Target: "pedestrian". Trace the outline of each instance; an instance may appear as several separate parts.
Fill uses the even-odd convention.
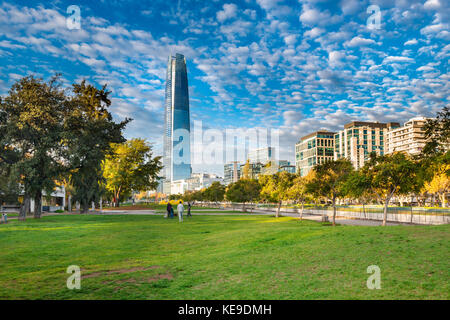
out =
[[[182,203],[182,201],[180,201],[177,207],[178,214],[179,218],[179,222],[182,222],[183,220],[183,215],[184,207]]]
[[[174,210],[172,205],[171,204],[170,211],[170,217],[173,218],[174,218]]]
[[[171,218],[171,215],[172,207],[170,203],[171,202],[168,202],[166,210],[167,210],[166,216],[170,218]]]
[[[189,201],[187,207],[188,207],[187,212],[187,217],[191,217],[192,216],[191,213],[191,205]]]

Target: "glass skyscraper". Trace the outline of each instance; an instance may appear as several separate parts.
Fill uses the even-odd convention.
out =
[[[175,180],[186,179],[191,176],[190,131],[190,123],[189,100],[187,70],[185,57],[178,53],[174,56],[170,56],[168,62],[165,95],[165,118],[164,151],[163,161],[164,169],[164,174],[166,185]],[[166,187],[164,192],[168,191]]]

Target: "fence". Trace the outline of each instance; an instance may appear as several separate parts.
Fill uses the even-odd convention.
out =
[[[430,225],[445,224],[450,224],[450,210],[446,209],[429,209],[417,207],[388,207],[387,222]],[[383,208],[370,206],[365,207],[345,206],[337,206],[336,218],[358,219],[378,221],[382,221],[384,215]],[[256,213],[260,212],[269,213],[275,213],[278,205],[274,204],[245,203],[246,211]],[[221,209],[242,210],[244,204],[240,203],[228,203],[196,202],[197,206]],[[332,218],[333,212],[333,208],[329,206],[311,206],[307,205],[304,209],[304,215],[319,215],[321,216],[325,214]],[[280,213],[290,215],[299,214],[301,209],[290,206],[282,206]]]
[[[446,224],[450,223],[450,211],[446,210],[416,208],[412,207],[408,208],[403,208],[389,207],[387,214],[387,221],[390,222],[431,225],[440,224]],[[341,218],[360,219],[382,221],[384,216],[383,208],[344,208],[337,208],[336,216]],[[309,207],[304,210],[305,214],[320,215],[326,214],[329,216],[333,216],[333,209],[328,207]]]

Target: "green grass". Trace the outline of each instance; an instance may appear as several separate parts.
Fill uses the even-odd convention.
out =
[[[310,221],[299,221],[289,217],[276,218],[268,216],[195,216],[180,223],[175,219],[165,219],[160,216],[116,216],[63,215],[45,217],[39,220],[30,219],[25,222],[12,221],[7,225],[0,225],[0,299],[449,299],[450,259],[450,226],[403,226],[381,227],[342,226],[333,227]],[[67,290],[66,285],[68,265],[80,265],[84,277],[81,282],[81,290]],[[381,269],[381,290],[369,290],[366,286],[368,275],[365,271],[369,265],[378,265]]]

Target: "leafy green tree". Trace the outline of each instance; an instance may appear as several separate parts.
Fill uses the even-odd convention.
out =
[[[350,161],[346,159],[337,159],[339,160],[328,161],[317,165],[314,169],[315,173],[315,177],[309,184],[309,189],[315,189],[321,195],[332,201],[333,211],[333,221],[332,219],[333,226],[335,226],[336,208],[336,199],[343,197],[346,195],[345,183],[349,176],[353,171],[353,167]]]
[[[294,199],[301,204],[300,219],[304,218],[303,217],[304,207],[305,202],[312,198],[311,192],[308,188],[308,184],[314,179],[315,172],[312,170],[304,177],[298,175],[294,178],[292,186],[288,190],[287,194],[290,199]]]
[[[386,226],[388,208],[390,201],[394,195],[404,195],[414,191],[416,182],[417,172],[417,167],[413,161],[409,157],[402,153],[396,153],[391,155],[377,156],[372,152],[370,159],[366,162],[365,166],[361,168],[361,172],[367,180],[371,189],[377,197],[384,205],[384,214],[382,226]]]
[[[206,200],[213,202],[220,202],[224,200],[225,190],[225,186],[220,183],[221,182],[215,181],[207,188],[203,191],[203,198]]]
[[[156,189],[158,182],[158,174],[162,168],[160,156],[152,157],[152,150],[151,145],[147,144],[144,139],[133,139],[120,144],[112,144],[113,154],[107,155],[102,167],[104,177],[106,181],[106,189],[112,193],[115,200],[116,206],[119,206],[121,196],[132,193],[130,191],[140,191],[152,189]]]
[[[106,90],[106,85],[101,90],[87,83],[83,80],[80,84],[73,84],[73,94],[68,102],[69,107],[64,121],[63,142],[65,146],[66,153],[65,158],[68,159],[69,167],[70,172],[66,172],[63,176],[63,180],[68,174],[70,177],[70,183],[73,188],[73,198],[81,203],[81,211],[84,213],[88,211],[91,202],[99,200],[103,176],[101,164],[107,155],[111,155],[112,149],[112,143],[121,143],[125,141],[122,135],[123,130],[130,119],[118,123],[114,122],[111,113],[107,110],[111,103],[109,96],[110,92]]]
[[[259,182],[262,186],[261,191],[261,197],[269,201],[275,202],[278,204],[276,214],[277,219],[280,213],[281,205],[283,200],[288,200],[289,198],[288,190],[292,187],[295,175],[286,171],[282,171],[272,175],[261,175],[259,178]]]
[[[232,202],[243,203],[243,211],[246,212],[245,204],[253,202],[258,198],[261,188],[257,180],[253,179],[241,179],[236,182],[229,185],[226,191],[225,195],[226,199]]]
[[[368,202],[374,198],[374,196],[370,187],[370,181],[368,177],[367,177],[359,171],[355,171],[350,173],[343,185],[343,193],[354,199],[358,199],[363,206],[363,214],[366,214],[365,206]]]
[[[428,141],[424,149],[424,155],[432,155],[441,154],[445,152],[448,148],[450,144],[450,109],[447,105],[441,112],[438,112],[436,119],[429,119],[426,124],[424,128],[425,132],[425,137]]]
[[[3,148],[18,155],[18,160],[11,164],[24,189],[24,209],[20,211],[22,218],[27,214],[29,199],[35,198],[34,218],[40,218],[42,193],[44,190],[48,195],[54,190],[58,176],[64,171],[62,148],[60,143],[66,104],[66,95],[60,87],[57,75],[47,82],[29,75],[13,84],[7,95],[0,104],[2,121],[1,130],[2,136],[0,140]]]

